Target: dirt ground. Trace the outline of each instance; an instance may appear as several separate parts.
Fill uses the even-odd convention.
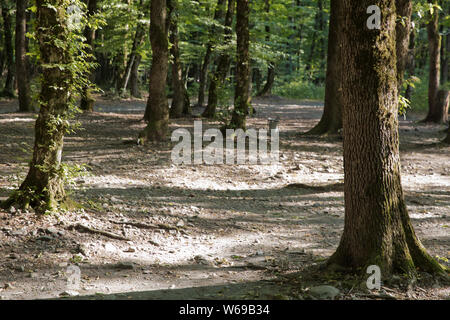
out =
[[[300,134],[315,126],[323,110],[321,103],[296,101],[273,97],[253,102],[257,112],[249,121],[249,128],[267,128],[267,118],[280,117],[280,162],[275,165],[174,165],[170,158],[172,143],[153,144],[143,147],[136,144],[138,133],[145,125],[141,120],[145,106],[145,100],[121,101],[99,100],[94,113],[79,116],[83,129],[65,138],[63,162],[88,165],[87,175],[77,178],[69,189],[72,197],[81,207],[70,212],[60,212],[37,219],[33,212],[0,211],[0,299],[38,299],[80,294],[86,299],[308,299],[315,298],[308,289],[318,285],[329,285],[339,289],[338,299],[450,299],[450,286],[438,279],[431,279],[424,273],[416,284],[407,286],[397,277],[383,283],[382,291],[367,291],[364,279],[347,278],[336,275],[321,276],[317,268],[337,247],[344,224],[342,141],[335,138],[306,137]],[[449,161],[450,147],[438,143],[444,138],[443,126],[418,124],[419,115],[412,114],[401,120],[402,181],[410,214],[419,237],[429,252],[447,266],[450,253],[450,170]],[[4,200],[25,176],[32,144],[35,115],[15,113],[17,101],[2,101],[0,108],[0,200]],[[68,274],[74,264],[82,270],[80,287],[68,287]],[[193,118],[171,121],[171,130],[182,127],[193,131]],[[204,122],[204,127],[217,127],[219,122]]]

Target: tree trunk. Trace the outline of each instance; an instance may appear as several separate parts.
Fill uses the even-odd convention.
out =
[[[86,112],[92,112],[94,109],[95,100],[92,94],[92,90],[88,84],[83,89],[81,101],[80,105],[80,109]],[[88,54],[93,54],[95,37],[95,29],[85,26],[84,36],[86,37],[86,44],[89,46],[85,49]],[[92,16],[96,13],[97,7],[97,0],[85,0],[87,5],[88,11],[88,17]],[[92,72],[89,77],[92,81],[94,81]],[[92,58],[88,60],[92,62]]]
[[[216,110],[218,103],[218,94],[222,88],[226,79],[228,71],[230,67],[231,59],[227,52],[223,52],[218,56],[216,63],[216,69],[213,75],[210,80],[210,84],[208,94],[208,103],[206,108],[202,114],[203,117],[210,118],[214,118],[216,114]],[[236,3],[235,0],[228,0],[228,4],[227,11],[225,19],[224,44],[230,44],[232,39],[232,28],[231,30],[234,15],[234,11]]]
[[[208,43],[201,70],[200,77],[198,97],[198,101],[197,106],[199,107],[203,107],[205,96],[205,90],[207,82],[207,74],[213,50],[214,41],[211,39]],[[214,15],[214,19],[217,23],[222,20],[224,15],[225,9],[226,0],[218,0]],[[217,32],[217,28],[211,28],[210,33],[210,38],[213,38],[216,32]]]
[[[142,58],[142,56],[138,53],[137,52],[135,61],[133,64],[131,72],[130,81],[130,86],[129,84],[130,89],[130,93],[132,97],[140,98],[142,97],[140,92],[139,85],[139,66],[141,62]]]
[[[340,129],[342,129],[342,95],[341,78],[342,68],[341,70],[342,57],[340,43],[340,34],[341,30],[344,26],[342,25],[343,21],[342,17],[341,4],[341,0],[331,0],[330,15],[328,50],[325,96],[324,112],[320,121],[315,127],[308,132],[308,134],[321,135],[330,135],[337,134]]]
[[[14,60],[13,37],[13,33],[11,19],[10,9],[7,4],[6,0],[1,0],[2,12],[4,31],[4,39],[6,58],[7,70],[7,74],[3,91],[0,95],[1,96],[12,98],[14,97]]]
[[[442,123],[442,110],[440,110],[437,101],[440,79],[440,57],[441,37],[438,30],[439,22],[439,11],[435,7],[430,21],[427,26],[429,49],[429,58],[430,62],[429,71],[429,77],[428,100],[429,109],[428,114],[424,121],[427,122]],[[437,5],[437,0],[428,0],[428,2]]]
[[[170,113],[170,118],[177,118],[182,117],[184,111],[190,108],[186,108],[185,103],[190,104],[189,98],[186,89],[184,85],[182,67],[180,56],[178,32],[178,14],[175,0],[167,0],[170,20],[170,41],[172,45],[170,50],[172,57],[172,76],[173,98]]]
[[[410,41],[408,53],[407,66],[408,77],[414,76],[415,72],[415,64],[416,66],[415,57],[415,32],[413,28],[412,27],[410,37]],[[405,98],[411,101],[413,92],[413,88],[409,83],[408,85],[405,94]]]
[[[17,87],[18,87],[19,107],[19,112],[30,112],[34,111],[31,103],[28,64],[28,59],[26,53],[26,40],[27,18],[26,11],[28,3],[28,0],[17,0],[16,5],[16,26],[15,47]]]
[[[128,86],[133,74],[138,72],[138,67],[142,57],[139,57],[138,49],[142,44],[144,40],[145,34],[145,24],[139,22],[137,26],[133,42],[132,48],[125,70],[124,77],[122,80],[122,85],[121,94],[126,92]],[[143,0],[140,0],[139,8],[144,12],[146,12],[148,8],[144,8],[143,4]],[[140,19],[144,18],[144,16],[140,16]],[[135,78],[137,81],[137,74]],[[137,86],[137,82],[135,85]]]
[[[151,0],[151,9],[150,36],[152,51],[152,64],[150,74],[149,96],[144,119],[148,122],[147,126],[140,135],[140,139],[143,144],[147,141],[160,141],[165,140],[168,132],[169,114],[169,108],[166,93],[166,85],[168,69],[168,32],[167,19],[166,0]]]
[[[236,23],[237,45],[236,68],[236,79],[234,105],[231,121],[228,127],[235,129],[239,128],[245,131],[246,129],[246,117],[250,109],[249,98],[250,64],[249,55],[249,0],[237,0]]]
[[[416,236],[408,215],[402,190],[400,171],[398,127],[398,105],[396,59],[396,41],[395,37],[396,19],[395,2],[388,0],[342,0],[343,19],[342,50],[342,68],[347,71],[342,76],[343,101],[344,149],[345,195],[345,222],[344,231],[338,249],[328,262],[330,268],[342,267],[347,270],[365,272],[368,265],[379,265],[384,276],[394,273],[413,275],[417,268],[431,273],[444,272],[444,268],[428,254]],[[366,11],[370,5],[376,5],[381,9],[383,24],[381,30],[365,28],[367,16]]]
[[[447,144],[450,144],[450,125],[447,131],[447,135],[443,142]]]
[[[42,75],[41,90],[39,98],[40,108],[39,115],[35,125],[35,139],[33,156],[28,174],[18,191],[14,192],[8,200],[2,203],[2,207],[6,208],[16,204],[24,208],[31,206],[40,214],[56,208],[57,204],[65,198],[63,183],[60,173],[60,169],[64,134],[67,129],[66,115],[68,111],[70,93],[69,89],[73,81],[71,73],[67,68],[62,70],[57,66],[70,64],[72,60],[69,49],[57,44],[68,42],[66,16],[67,2],[63,0],[36,0],[37,13],[36,22],[37,37],[39,46]]]
[[[442,120],[443,123],[447,123],[448,121],[449,102],[450,98],[450,91],[446,90],[440,90],[438,91],[437,100],[437,110],[439,110],[442,114],[438,115]]]
[[[398,86],[399,93],[401,92],[403,87],[404,75],[407,63],[411,30],[411,17],[413,6],[411,0],[396,0],[396,5],[397,15],[401,20],[397,22],[396,29],[396,46],[397,64]]]

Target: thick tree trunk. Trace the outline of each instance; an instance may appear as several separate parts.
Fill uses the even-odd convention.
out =
[[[13,33],[11,19],[10,9],[7,4],[6,0],[1,0],[2,12],[4,31],[4,41],[6,58],[7,70],[7,74],[5,82],[3,91],[0,95],[11,98],[15,96],[14,93],[14,60],[13,37]]]
[[[210,80],[210,84],[208,94],[208,102],[207,106],[202,114],[203,117],[210,118],[214,118],[216,114],[216,110],[218,103],[218,95],[223,86],[227,76],[230,67],[231,59],[227,52],[222,52],[219,56],[216,61],[216,69]],[[232,28],[231,30],[234,15],[234,11],[236,3],[235,0],[228,0],[227,12],[225,19],[224,44],[231,44],[232,34]]]
[[[211,56],[213,52],[214,41],[210,40],[207,45],[207,47],[204,58],[200,74],[199,90],[198,95],[198,100],[197,107],[203,107],[204,102],[205,98],[205,91],[207,83],[207,75],[208,69],[210,64]],[[222,22],[225,11],[226,0],[218,0],[214,15],[214,20],[217,22]],[[217,28],[212,28],[210,31],[210,38],[213,38],[216,32],[217,32]]]
[[[340,41],[340,34],[341,30],[344,26],[342,25],[343,21],[340,0],[331,0],[331,5],[329,31],[327,69],[326,80],[325,97],[324,112],[320,121],[315,127],[308,132],[308,134],[321,135],[330,135],[337,134],[340,129],[342,129],[342,98],[341,75],[342,71],[341,67],[342,59]]]
[[[92,112],[94,109],[95,100],[92,94],[92,90],[88,84],[83,89],[81,101],[80,105],[80,109],[86,112]],[[86,26],[84,33],[84,35],[86,38],[86,43],[89,47],[86,48],[86,52],[89,54],[93,54],[95,37],[95,29]],[[88,8],[88,17],[92,16],[96,13],[97,7],[97,0],[85,0]],[[92,72],[89,77],[92,81],[94,81]],[[89,60],[92,61],[92,59]]]
[[[343,19],[342,50],[342,67],[345,72],[342,80],[343,98],[344,150],[345,193],[345,227],[338,249],[328,262],[330,267],[343,267],[348,270],[363,272],[368,265],[378,265],[381,269],[384,277],[392,273],[413,274],[417,268],[429,272],[444,272],[444,268],[435,261],[426,251],[416,236],[409,218],[403,195],[400,174],[400,170],[397,105],[398,107],[396,60],[396,41],[395,37],[396,19],[395,2],[388,0],[342,0]],[[381,9],[383,24],[381,30],[365,28],[367,16],[366,11],[370,5],[376,5]]]
[[[439,11],[435,8],[430,21],[427,26],[429,49],[429,77],[428,100],[429,109],[427,117],[423,120],[426,122],[442,123],[442,110],[440,110],[437,102],[440,80],[440,57],[441,37],[439,33]],[[427,2],[437,5],[438,1],[436,0],[430,0]]]
[[[2,203],[2,207],[9,207],[14,204],[26,208],[30,206],[36,209],[36,213],[43,213],[56,207],[65,197],[62,179],[60,175],[60,168],[63,144],[63,139],[67,126],[65,119],[68,111],[69,88],[72,82],[71,71],[62,69],[57,66],[71,64],[71,57],[67,48],[57,44],[67,42],[67,21],[65,20],[67,3],[65,0],[36,0],[37,14],[37,37],[39,46],[42,75],[41,90],[39,98],[40,106],[40,111],[35,127],[35,140],[33,156],[28,174],[18,191],[14,192],[6,202]]]
[[[170,50],[172,57],[172,76],[173,98],[170,113],[170,118],[177,118],[182,117],[184,111],[189,109],[189,106],[185,106],[186,103],[190,104],[189,98],[184,83],[183,71],[180,56],[178,32],[178,15],[175,0],[167,0],[169,10],[170,24],[170,36],[169,38],[172,45]]]
[[[166,93],[166,85],[168,69],[168,36],[167,15],[166,0],[151,0],[151,10],[150,37],[152,49],[152,64],[150,74],[149,96],[144,119],[148,122],[147,126],[140,135],[140,141],[144,144],[146,140],[153,141],[158,141],[165,140],[168,132],[169,116],[169,108]]]
[[[249,0],[237,0],[236,23],[237,44],[236,67],[236,79],[234,103],[234,107],[231,120],[229,127],[235,129],[239,128],[245,131],[246,129],[246,118],[250,110],[249,97],[250,68],[249,49]]]
[[[19,102],[19,111],[24,112],[30,112],[34,111],[32,105],[31,106],[29,76],[26,46],[26,40],[27,18],[26,11],[28,4],[28,0],[17,0],[16,5],[16,30],[15,43],[16,71]]]

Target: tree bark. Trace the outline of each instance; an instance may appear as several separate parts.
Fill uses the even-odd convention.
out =
[[[226,52],[222,52],[219,56],[216,61],[216,69],[213,75],[210,80],[210,84],[208,94],[208,102],[207,106],[202,114],[203,117],[210,118],[214,118],[216,114],[216,110],[218,103],[218,95],[226,79],[230,66],[231,60],[230,55]],[[236,4],[235,0],[228,0],[227,12],[226,14],[224,28],[225,26],[224,37],[224,44],[230,44],[232,39],[232,28],[231,30],[234,15],[234,11]]]
[[[342,25],[343,21],[340,0],[331,0],[328,48],[327,68],[326,79],[325,97],[324,112],[320,121],[314,128],[310,130],[307,134],[320,135],[330,135],[337,134],[340,129],[342,129],[342,98],[341,75],[342,71],[341,67],[342,59],[340,40],[340,31],[344,26]]]
[[[95,100],[92,94],[92,88],[88,85],[83,88],[80,106],[80,109],[86,112],[93,112],[94,108]],[[95,29],[86,26],[85,28],[84,35],[86,39],[86,44],[89,46],[85,49],[88,54],[93,54],[94,49],[95,33]],[[88,17],[92,16],[96,13],[97,7],[97,0],[85,0],[88,10]],[[93,82],[93,75],[94,74],[90,73],[89,77]],[[92,57],[89,61],[90,62],[92,61]]]
[[[424,121],[424,122],[443,123],[442,114],[442,110],[440,110],[437,101],[440,79],[440,57],[441,37],[439,34],[439,12],[435,7],[430,21],[427,26],[429,49],[429,77],[428,100],[429,109],[428,114]],[[437,0],[428,0],[428,2],[437,5]]]
[[[249,55],[249,0],[237,0],[236,23],[237,44],[236,67],[236,79],[234,105],[231,121],[228,127],[235,129],[239,128],[245,131],[246,129],[246,117],[250,109],[249,98],[250,64]]]
[[[267,73],[267,79],[265,84],[262,90],[257,93],[258,98],[259,97],[264,96],[269,96],[271,95],[274,82],[275,78],[275,66],[273,61],[269,61],[269,65]],[[270,37],[270,26],[266,24],[265,29],[267,35],[266,36],[266,41],[269,45]],[[264,10],[268,15],[270,11],[270,0],[265,0]]]
[[[3,91],[0,95],[11,98],[15,97],[14,92],[14,77],[15,73],[14,66],[14,60],[13,37],[13,33],[11,19],[10,9],[7,4],[6,0],[1,0],[2,12],[4,31],[4,39],[6,59],[7,69],[7,74],[5,82]]]
[[[449,127],[447,131],[447,135],[443,142],[447,144],[450,144],[450,124]]]
[[[37,36],[40,54],[40,62],[42,73],[41,91],[39,97],[40,109],[38,118],[35,125],[35,139],[33,155],[28,174],[18,191],[14,192],[8,200],[2,203],[2,207],[7,208],[14,204],[26,208],[30,206],[34,208],[39,215],[49,210],[53,210],[66,197],[60,172],[60,168],[64,135],[67,129],[66,115],[68,111],[70,94],[69,89],[73,81],[71,73],[68,69],[60,69],[59,66],[68,64],[72,62],[69,49],[58,44],[69,42],[66,18],[67,1],[63,0],[36,0],[37,14],[36,20],[37,28]]]
[[[184,85],[182,66],[180,56],[178,30],[178,14],[175,0],[167,0],[169,10],[170,24],[170,36],[169,38],[172,45],[170,50],[172,57],[172,77],[173,97],[170,112],[170,118],[178,118],[182,117],[184,111],[191,109],[185,105],[190,103],[187,91]]]
[[[17,73],[16,74],[18,91],[19,105],[19,112],[30,112],[34,111],[31,104],[28,62],[26,46],[26,40],[27,18],[26,11],[28,3],[28,0],[16,0],[16,27],[15,46],[16,68]]]
[[[409,77],[414,76],[415,72],[416,63],[415,60],[415,32],[413,28],[411,28],[410,41],[408,53],[407,64],[407,69],[408,75]],[[408,85],[405,94],[405,98],[411,101],[412,96],[413,92],[413,88],[409,83]]]
[[[165,140],[168,132],[169,114],[169,108],[166,93],[166,85],[168,70],[168,37],[167,14],[167,9],[166,0],[151,0],[150,38],[152,50],[152,64],[150,74],[149,96],[144,119],[148,122],[147,126],[140,135],[140,140],[143,144],[147,141],[160,141]]]
[[[402,190],[400,170],[398,126],[398,103],[396,62],[396,41],[395,37],[396,19],[395,2],[388,0],[342,0],[343,19],[342,50],[342,68],[347,71],[342,76],[343,100],[345,196],[345,222],[344,231],[338,249],[328,262],[329,267],[340,267],[346,270],[365,272],[368,265],[379,265],[384,276],[394,273],[413,275],[418,269],[432,273],[443,273],[445,269],[428,254],[416,236],[408,215]],[[381,10],[384,26],[379,30],[366,28],[367,8],[371,5],[377,5]]]
[[[132,97],[141,98],[142,96],[139,87],[139,66],[141,62],[142,58],[142,56],[138,53],[137,52],[135,61],[133,64],[131,72],[130,81],[130,86],[129,84],[130,89],[130,93]]]
[[[197,107],[203,107],[204,102],[205,98],[205,92],[207,81],[207,75],[208,69],[210,64],[211,56],[213,52],[214,41],[210,40],[207,45],[207,47],[204,58],[200,74],[199,90],[198,95],[198,100]],[[225,12],[225,8],[226,0],[218,0],[214,15],[214,20],[219,23],[223,18]],[[212,27],[210,31],[210,38],[213,38],[216,32],[217,32],[217,28]]]

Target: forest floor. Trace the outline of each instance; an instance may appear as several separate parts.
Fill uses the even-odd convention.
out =
[[[336,248],[343,230],[344,217],[342,139],[309,137],[300,134],[315,126],[323,110],[321,103],[296,101],[272,97],[253,101],[257,112],[249,121],[249,127],[265,129],[269,117],[280,117],[280,161],[276,165],[173,165],[170,156],[173,143],[154,144],[143,147],[136,144],[138,133],[145,125],[142,120],[145,100],[113,101],[99,98],[95,113],[79,116],[83,129],[65,138],[63,162],[89,165],[88,174],[77,178],[70,190],[72,199],[80,204],[80,209],[57,213],[38,218],[32,212],[0,211],[0,299],[56,298],[63,294],[92,299],[307,299],[325,297],[309,289],[321,285],[330,285],[340,290],[337,299],[450,299],[450,285],[423,274],[415,285],[407,285],[397,276],[383,283],[382,291],[368,291],[365,278],[348,278],[333,274],[321,275],[317,268]],[[402,180],[409,212],[418,235],[429,252],[447,266],[450,255],[450,147],[438,144],[444,137],[443,126],[416,123],[420,116],[412,114],[401,121]],[[2,101],[0,108],[0,200],[4,200],[25,176],[33,142],[35,115],[15,113],[17,101]],[[82,270],[80,287],[68,286],[67,278],[74,263]],[[182,127],[192,131],[194,118],[171,121],[171,130]],[[221,123],[204,121],[204,127],[217,127]]]

